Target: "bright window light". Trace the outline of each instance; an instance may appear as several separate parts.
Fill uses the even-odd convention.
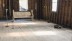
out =
[[[57,11],[57,1],[59,0],[52,0],[52,11],[55,12]]]
[[[32,31],[34,32],[28,31],[21,31],[23,32],[19,31],[18,32],[16,31],[14,32],[9,32],[5,34],[7,35],[2,35],[3,38],[3,36],[6,37],[23,37],[32,36],[36,35],[37,36],[53,36],[58,35],[58,33],[54,31]]]
[[[39,36],[50,35],[57,35],[57,33],[53,31],[37,31],[33,32],[35,35]]]
[[[27,11],[28,9],[28,0],[19,0],[19,11]]]

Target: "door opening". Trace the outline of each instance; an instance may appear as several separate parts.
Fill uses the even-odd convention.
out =
[[[28,0],[19,0],[19,11],[28,11]]]

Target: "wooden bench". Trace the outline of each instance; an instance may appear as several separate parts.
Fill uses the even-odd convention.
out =
[[[18,18],[31,18],[33,21],[34,15],[33,14],[33,10],[24,12],[15,12],[13,9],[13,19]]]

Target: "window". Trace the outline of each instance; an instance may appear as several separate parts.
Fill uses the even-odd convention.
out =
[[[52,11],[55,12],[57,11],[57,1],[59,0],[52,0]]]
[[[27,11],[28,9],[28,0],[19,0],[19,11]]]

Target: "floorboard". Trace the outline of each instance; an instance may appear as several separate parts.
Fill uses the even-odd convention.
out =
[[[10,27],[6,27],[7,23],[7,21],[3,21],[3,23],[1,20],[0,25],[0,41],[72,41],[72,30],[64,28],[59,29],[55,29],[54,26],[56,24],[50,23],[48,23],[44,21],[38,21],[24,20],[15,20],[14,22],[8,21],[8,26]]]

